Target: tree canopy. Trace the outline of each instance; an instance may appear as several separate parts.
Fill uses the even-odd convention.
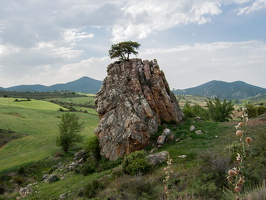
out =
[[[56,142],[57,146],[59,146],[66,152],[69,150],[70,146],[74,144],[74,143],[81,142],[83,138],[79,133],[83,128],[84,127],[83,123],[80,123],[79,121],[79,117],[74,114],[68,113],[64,113],[61,118],[61,122],[59,125],[59,136],[57,136]]]
[[[135,50],[139,48],[140,44],[138,42],[128,41],[124,41],[126,42],[121,42],[117,44],[113,44],[111,47],[111,50],[109,50],[109,55],[111,59],[115,58],[119,58],[121,60],[129,60],[129,55],[132,54],[136,55],[139,53]]]

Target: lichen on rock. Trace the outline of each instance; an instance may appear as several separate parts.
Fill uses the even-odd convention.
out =
[[[150,136],[156,133],[161,122],[181,122],[183,114],[177,102],[175,97],[170,91],[169,86],[166,80],[164,73],[160,70],[156,60],[152,61],[143,60],[135,58],[128,61],[116,62],[109,65],[107,69],[107,76],[104,80],[101,88],[97,94],[95,102],[97,111],[100,118],[98,126],[95,131],[100,143],[101,155],[111,160],[115,160],[120,157],[131,152],[145,148],[149,143]]]

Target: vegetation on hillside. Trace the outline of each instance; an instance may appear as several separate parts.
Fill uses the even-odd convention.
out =
[[[97,138],[93,136],[93,131],[97,124],[98,118],[94,115],[78,112],[74,112],[85,125],[85,129],[81,134],[86,137],[84,145],[77,146],[66,153],[55,146],[55,140],[61,119],[60,106],[49,102],[35,100],[16,102],[14,98],[0,98],[0,128],[29,134],[29,136],[9,142],[0,152],[0,199],[16,199],[20,187],[27,187],[30,183],[33,192],[27,195],[27,199],[41,199],[45,196],[49,199],[58,199],[61,194],[66,199],[151,199],[165,198],[165,189],[167,177],[167,199],[235,199],[235,194],[230,191],[230,184],[227,179],[228,171],[235,166],[236,158],[241,149],[235,126],[241,122],[240,118],[235,118],[227,122],[214,122],[209,116],[207,107],[202,107],[207,103],[187,99],[187,105],[183,106],[183,111],[189,107],[191,116],[186,115],[186,120],[178,124],[162,124],[158,131],[158,136],[165,128],[169,128],[177,140],[168,142],[158,149],[152,143],[144,151],[135,153],[113,162],[107,160],[99,155],[99,146]],[[248,199],[248,194],[257,199],[265,197],[266,186],[262,184],[266,177],[265,164],[266,151],[265,147],[266,141],[266,115],[264,114],[249,120],[248,125],[248,134],[253,140],[252,145],[247,149],[245,159],[245,167],[243,171],[245,182],[239,194],[240,199]],[[154,167],[147,165],[144,158],[151,152],[165,151],[169,152],[171,159],[171,166],[167,172],[168,163],[163,163]],[[68,167],[73,161],[74,154],[81,149],[85,149],[86,154],[83,165],[71,171]],[[45,174],[57,174],[61,180],[49,184],[42,181]],[[84,100],[72,98],[73,103]],[[204,134],[196,135],[196,130],[200,130]],[[195,131],[190,130],[191,124],[195,127]],[[69,98],[61,101],[69,102]],[[199,115],[202,120],[195,119]],[[19,148],[20,152],[15,149]]]
[[[31,99],[44,100],[48,98],[65,98],[82,97],[86,97],[86,95],[84,94],[68,91],[64,91],[46,92],[24,92],[6,91],[0,91],[0,97],[9,98],[20,98]]]

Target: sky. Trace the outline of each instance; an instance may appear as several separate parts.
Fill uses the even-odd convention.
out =
[[[171,89],[184,89],[194,87],[213,80],[231,82],[240,80],[253,85],[266,88],[266,0],[115,0],[57,0],[53,1],[43,0],[1,0],[0,5],[0,87],[8,87],[18,85],[29,85],[36,84],[49,85],[69,82],[87,76],[97,80],[103,80],[107,74],[106,70],[108,65],[116,60],[110,59],[108,53],[112,44],[132,40],[141,44],[137,57],[146,60],[157,59],[160,69],[164,72]],[[131,59],[137,56],[131,54]]]

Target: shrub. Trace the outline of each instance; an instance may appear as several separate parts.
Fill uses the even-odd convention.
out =
[[[13,181],[19,185],[21,185],[23,182],[23,180],[21,176],[15,176],[14,178],[13,176]]]
[[[2,186],[0,186],[0,195],[4,194],[5,192],[5,188]]]
[[[245,104],[246,111],[248,115],[249,118],[254,118],[258,116],[258,112],[257,107],[256,107],[252,104],[247,104],[246,106]]]
[[[201,154],[199,158],[200,164],[198,170],[199,171],[195,171],[195,173],[194,178],[191,177],[192,179],[191,183],[191,187],[189,187],[189,192],[199,198],[210,199],[218,199],[221,197],[223,189],[227,184],[227,180],[225,178],[225,174],[227,170],[230,165],[231,158],[229,154],[229,156],[225,156],[217,152],[206,151]]]
[[[191,118],[195,117],[195,115],[189,103],[187,101],[182,110],[184,115],[189,118]]]
[[[96,136],[92,136],[94,137],[91,137],[85,145],[86,157],[90,158],[92,157],[97,160],[100,160],[101,157],[100,152],[100,148],[98,138]]]
[[[99,172],[111,169],[121,164],[121,159],[118,159],[114,161],[109,161],[109,160],[105,158],[101,158],[101,159],[98,164],[97,170],[95,171]]]
[[[196,104],[192,106],[187,102],[186,103],[183,108],[182,110],[184,114],[187,118],[193,118],[198,116],[205,120],[208,120],[210,118],[209,115],[208,110],[204,109],[203,107],[198,104]]]
[[[91,182],[86,185],[78,192],[78,196],[82,197],[91,198],[95,197],[99,191],[104,189],[103,185],[99,182],[99,181],[95,180]]]
[[[89,159],[91,160],[88,160],[85,162],[79,167],[75,170],[77,172],[75,173],[80,173],[86,176],[87,175],[94,173],[96,171],[98,164],[99,163],[95,160],[93,159]]]
[[[261,105],[257,107],[257,109],[258,115],[262,115],[262,114],[266,113],[266,106]]]
[[[135,176],[131,178],[124,177],[126,178],[121,179],[121,182],[119,186],[118,187],[118,192],[124,196],[123,200],[124,199],[148,199],[152,200],[154,199],[158,199],[158,192],[155,187],[156,184],[155,183],[153,180],[145,178],[144,176]]]
[[[232,119],[232,111],[234,110],[234,106],[232,101],[226,101],[226,99],[222,100],[224,101],[222,103],[219,98],[215,97],[213,100],[209,98],[206,101],[209,114],[212,119],[212,120],[220,122],[229,121],[227,120]]]
[[[135,175],[140,174],[144,174],[150,172],[151,168],[152,168],[150,164],[146,161],[145,154],[145,152],[143,151],[136,151],[130,154],[125,156],[124,159],[122,163],[123,171],[126,174]]]
[[[195,116],[196,117],[198,116],[205,120],[209,120],[210,116],[209,118],[209,114],[208,111],[198,104],[196,104],[192,106],[192,109]]]

